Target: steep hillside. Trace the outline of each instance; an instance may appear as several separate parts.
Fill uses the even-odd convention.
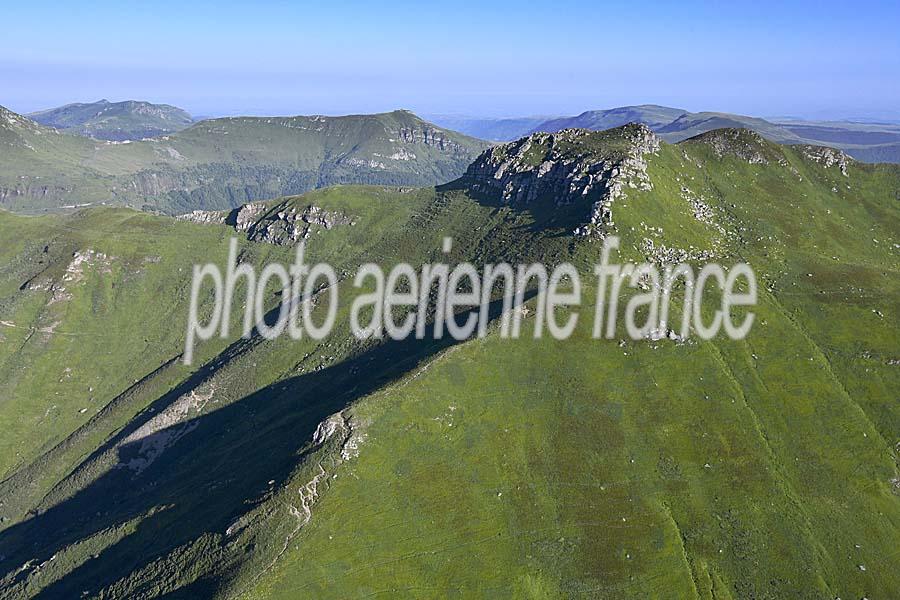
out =
[[[231,118],[203,121],[179,133],[139,142],[102,142],[60,133],[0,108],[0,142],[7,141],[8,149],[0,163],[0,206],[16,211],[35,213],[65,207],[100,204],[121,205],[177,213],[198,209],[227,209],[249,201],[302,192],[334,184],[359,183],[412,186],[441,184],[459,176],[487,143],[433,126],[406,111],[341,117]]]
[[[340,186],[223,213],[197,213],[179,220],[110,208],[31,218],[0,212],[0,313],[3,446],[0,456],[0,597],[228,598],[446,597],[445,590],[478,597],[881,598],[900,588],[896,534],[900,521],[900,410],[894,390],[900,388],[900,208],[900,168],[863,164],[827,147],[776,145],[747,130],[714,131],[673,146],[635,125],[600,133],[576,130],[534,135],[487,151],[456,182],[434,189]],[[440,260],[442,237],[454,238],[450,262],[574,262],[587,288],[576,333],[570,340],[502,338],[494,325],[485,339],[454,343],[450,340],[355,341],[347,326],[353,274],[362,262],[419,264]],[[590,271],[610,233],[623,239],[619,261],[751,263],[761,283],[754,328],[745,340],[628,340],[621,328],[611,340],[591,338],[594,290]],[[307,239],[308,262],[328,260],[341,275],[337,329],[325,340],[214,339],[200,345],[194,370],[180,364],[192,264],[225,261],[229,237],[239,236],[242,261],[291,261],[294,240]],[[532,299],[521,312],[530,331],[536,310]]]
[[[51,109],[28,114],[27,116],[38,123],[73,133],[98,139],[114,141],[137,140],[177,132],[190,126],[193,122],[191,115],[179,108],[168,105],[137,101],[110,102],[104,99],[93,103],[74,103]]]

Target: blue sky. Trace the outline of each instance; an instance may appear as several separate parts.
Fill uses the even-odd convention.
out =
[[[818,118],[857,116],[900,118],[900,5],[896,2],[820,2],[686,3],[650,2],[640,4],[567,1],[529,6],[523,2],[460,2],[429,6],[417,2],[369,3],[207,2],[88,3],[4,2],[0,57],[0,103],[22,113],[74,101],[142,99],[179,105],[196,115],[245,114],[335,114],[408,108],[417,112],[497,116],[573,114],[587,109],[656,102],[692,110],[717,110],[759,115],[795,115]]]

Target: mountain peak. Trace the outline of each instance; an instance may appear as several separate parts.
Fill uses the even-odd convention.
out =
[[[699,134],[680,143],[687,144],[704,144],[711,147],[716,156],[720,158],[727,155],[735,156],[752,164],[767,164],[776,154],[777,145],[767,140],[757,132],[746,128],[719,128]]]
[[[627,156],[657,151],[660,141],[650,128],[640,123],[629,123],[622,126],[601,131],[595,131],[579,128],[568,128],[552,133],[537,132],[512,142],[498,145],[482,154],[478,161],[497,165],[502,172],[512,171],[520,173],[537,169],[548,162],[589,160],[596,162],[621,159]]]
[[[646,173],[645,155],[658,151],[661,142],[646,124],[630,123],[621,127],[598,132],[581,129],[567,129],[554,133],[535,133],[514,142],[497,146],[485,152],[469,167],[464,178],[474,191],[497,197],[505,204],[525,206],[538,202],[549,202],[556,206],[586,204],[585,215],[576,226],[576,233],[603,233],[612,223],[611,205],[625,195],[625,186],[651,190],[652,185]]]
[[[112,141],[137,140],[176,132],[184,129],[193,123],[193,119],[186,111],[173,106],[136,100],[128,100],[120,102],[110,102],[104,99],[91,103],[75,103],[30,114],[29,117],[44,125],[89,137]]]
[[[600,130],[614,128],[630,123],[641,123],[655,129],[670,123],[685,113],[683,109],[674,108],[657,105],[638,105],[636,106],[626,106],[600,110],[592,110],[586,111],[575,117],[569,117],[553,119],[542,124],[533,131],[541,131],[554,132],[570,128],[581,128],[595,130]]]

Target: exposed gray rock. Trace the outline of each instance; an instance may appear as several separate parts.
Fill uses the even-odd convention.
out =
[[[847,166],[853,159],[841,151],[833,148],[827,147],[807,145],[801,145],[799,148],[805,157],[826,167],[838,166],[842,174],[849,177]]]
[[[256,222],[268,209],[265,203],[259,202],[252,202],[243,205],[238,209],[234,219],[234,226],[239,231],[247,231],[251,229]]]
[[[751,164],[768,164],[770,158],[766,152],[769,143],[759,134],[748,129],[724,128],[710,131],[689,139],[686,143],[704,143],[711,146],[717,157],[721,158],[728,155],[734,156]]]
[[[228,211],[215,211],[195,210],[190,213],[175,216],[177,220],[185,221],[203,224],[225,224],[228,215]]]
[[[474,190],[490,194],[498,194],[504,203],[512,205],[526,205],[540,200],[553,202],[557,206],[580,202],[591,203],[584,225],[578,227],[574,233],[581,235],[603,235],[613,226],[612,203],[625,196],[625,188],[652,190],[644,156],[659,149],[659,140],[647,126],[639,124],[630,124],[617,129],[599,132],[577,129],[567,129],[554,134],[538,133],[508,144],[501,145],[485,152],[469,168],[465,176]]]
[[[656,244],[652,239],[644,238],[640,246],[641,251],[647,258],[651,262],[658,264],[673,264],[693,262],[707,261],[715,257],[715,251],[703,250],[692,247],[686,249],[669,247],[663,244]]]
[[[458,153],[464,151],[463,147],[458,143],[450,139],[444,131],[437,129],[428,127],[416,128],[402,127],[397,132],[399,139],[406,143],[420,143],[437,148],[441,151],[446,152]]]
[[[249,240],[279,245],[292,245],[301,240],[307,239],[316,228],[328,230],[341,225],[354,225],[354,220],[341,212],[327,210],[314,205],[309,205],[302,209],[287,202],[274,208],[262,202],[252,202],[231,211],[196,211],[176,217],[180,220],[204,224],[227,224],[233,226],[236,231],[245,232]]]
[[[340,225],[354,225],[353,220],[344,214],[334,211],[329,211],[317,206],[310,205],[301,210],[293,206],[274,211],[252,224],[248,230],[248,238],[254,241],[260,241],[278,245],[292,245],[303,239],[307,239],[317,226],[328,230]]]

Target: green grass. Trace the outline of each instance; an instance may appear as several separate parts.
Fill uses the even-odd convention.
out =
[[[112,141],[137,140],[172,133],[189,127],[193,121],[190,115],[181,109],[168,105],[136,101],[110,102],[103,100],[93,103],[75,103],[27,115],[39,123],[85,136]]]
[[[247,117],[212,119],[158,139],[121,143],[97,141],[43,127],[0,107],[0,147],[4,147],[4,159],[0,171],[0,207],[13,211],[36,214],[82,204],[126,206],[176,214],[198,209],[228,209],[250,201],[300,193],[336,184],[370,184],[400,186],[436,185],[455,179],[488,144],[432,125],[406,111],[339,117]]]
[[[892,480],[898,476],[898,249],[897,168],[851,164],[848,176],[811,161],[799,151],[762,142],[768,164],[755,164],[699,142],[663,147],[648,159],[652,191],[632,189],[612,206],[624,260],[643,261],[642,241],[713,253],[725,265],[747,260],[761,281],[756,323],[745,341],[650,342],[590,339],[592,302],[582,307],[578,330],[569,341],[487,338],[455,345],[444,341],[357,343],[349,333],[350,278],[361,262],[421,264],[439,259],[441,237],[454,237],[453,261],[573,262],[586,274],[599,256],[599,241],[571,237],[570,219],[591,209],[575,203],[561,219],[553,205],[513,206],[470,196],[462,186],[401,192],[391,188],[338,186],[283,201],[301,207],[312,204],[353,216],[356,225],[315,231],[308,246],[309,260],[328,260],[342,276],[337,330],[327,340],[220,340],[201,344],[195,369],[163,364],[182,350],[190,264],[225,259],[230,228],[183,223],[120,209],[90,210],[75,215],[27,218],[1,213],[0,319],[24,326],[0,329],[0,375],[13,399],[0,403],[5,480],[0,485],[0,550],[3,596],[196,597],[292,598],[403,597],[791,598],[890,597],[900,586],[896,547],[900,502]],[[93,334],[82,339],[29,334],[63,307],[47,303],[52,292],[19,287],[39,273],[58,279],[76,250],[90,247],[116,257],[106,273],[90,271],[72,293],[56,331]],[[141,456],[141,445],[124,438],[181,397],[211,397],[165,431],[176,438],[140,475],[115,465]],[[289,262],[292,249],[242,241],[246,260]],[[614,134],[591,135],[581,151],[609,157],[621,150]],[[310,442],[317,425],[337,412],[343,425],[320,447]],[[681,187],[712,207],[713,223],[697,221]],[[98,413],[78,413],[93,385]],[[40,418],[52,404],[66,408],[44,425]],[[340,452],[351,439],[360,453],[347,460]],[[584,298],[593,298],[591,276],[585,275]]]
[[[369,434],[358,459],[342,467],[282,564],[245,595],[254,598],[400,596],[444,597],[449,590],[458,597],[622,597],[775,598],[889,597],[898,587],[895,546],[900,504],[890,481],[897,473],[897,368],[886,363],[900,351],[896,341],[897,281],[897,208],[880,200],[896,186],[896,171],[861,166],[846,178],[805,162],[788,149],[784,157],[802,171],[805,185],[790,171],[750,165],[692,147],[692,158],[703,162],[703,169],[683,163],[680,149],[666,146],[651,164],[652,193],[631,193],[615,219],[627,239],[639,234],[641,221],[663,229],[667,245],[711,248],[715,231],[691,222],[674,173],[696,192],[712,198],[740,234],[726,244],[728,260],[747,259],[760,271],[779,274],[777,292],[763,292],[752,335],[743,342],[718,341],[678,346],[667,343],[604,342],[591,339],[584,321],[575,337],[565,342],[489,338],[446,352],[427,369],[359,402],[352,413]],[[851,191],[831,192],[838,183],[851,185]]]

